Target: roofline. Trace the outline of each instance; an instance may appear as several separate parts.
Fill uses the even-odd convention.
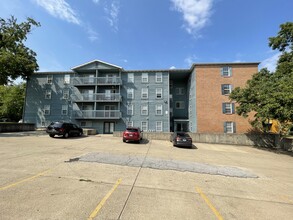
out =
[[[142,70],[123,70],[123,72],[183,72],[190,71],[190,69],[146,69]]]
[[[34,74],[60,74],[61,73],[74,74],[74,72],[72,71],[39,71],[41,72],[38,71],[33,73]]]
[[[192,68],[196,66],[209,66],[224,65],[258,65],[262,62],[220,62],[218,63],[193,63],[191,67]]]
[[[105,64],[115,67],[119,69],[124,69],[121,67],[116,65],[103,61],[96,59],[91,61],[90,61],[86,63],[76,66],[70,69],[73,70],[74,70],[86,65],[96,62],[104,63]]]

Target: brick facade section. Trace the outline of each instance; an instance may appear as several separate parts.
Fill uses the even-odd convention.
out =
[[[224,122],[229,121],[236,122],[236,133],[245,133],[250,131],[251,127],[247,119],[243,118],[242,116],[238,116],[236,113],[228,115],[222,113],[222,103],[226,102],[230,102],[228,95],[222,95],[221,88],[221,84],[231,84],[233,88],[239,87],[243,87],[248,79],[251,79],[253,74],[258,72],[258,63],[251,63],[237,64],[234,63],[230,64],[201,64],[195,65],[196,71],[196,96],[197,118],[197,133],[224,133]],[[221,76],[221,68],[225,66],[232,67],[232,77],[225,77]]]

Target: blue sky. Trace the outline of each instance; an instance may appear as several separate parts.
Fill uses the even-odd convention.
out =
[[[151,69],[188,68],[194,63],[221,62],[261,62],[260,68],[267,67],[273,71],[279,53],[270,49],[268,45],[268,38],[277,35],[280,24],[293,20],[293,1],[289,0],[0,0],[0,17],[7,18],[13,15],[21,22],[30,17],[41,23],[41,27],[35,28],[28,37],[26,44],[37,53],[37,59],[41,71],[68,71],[73,67],[96,59],[108,62],[122,67],[127,70]]]

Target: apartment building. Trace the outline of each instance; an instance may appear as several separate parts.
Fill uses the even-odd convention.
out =
[[[228,97],[233,88],[244,85],[251,76],[258,71],[258,63],[224,63],[194,64],[188,69],[148,70],[125,70],[121,67],[98,60],[96,60],[74,67],[70,72],[35,72],[27,82],[26,99],[23,118],[25,122],[35,123],[37,127],[45,127],[53,121],[70,121],[86,128],[95,128],[98,133],[112,133],[116,131],[123,131],[127,126],[140,127],[143,131],[156,132],[184,131],[204,133],[244,133],[250,130],[250,125],[247,120],[235,114],[235,103],[231,102]]]

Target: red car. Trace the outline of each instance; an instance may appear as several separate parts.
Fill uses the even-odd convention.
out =
[[[129,141],[137,142],[139,143],[142,139],[143,138],[142,131],[141,132],[140,128],[130,127],[129,128],[125,128],[127,129],[123,132],[123,142],[131,142]]]

